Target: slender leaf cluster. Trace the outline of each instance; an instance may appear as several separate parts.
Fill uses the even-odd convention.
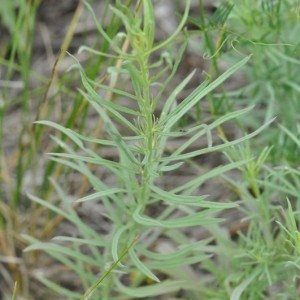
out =
[[[104,124],[103,138],[84,136],[71,129],[49,121],[39,121],[35,123],[54,127],[70,139],[79,151],[75,152],[71,146],[63,140],[53,137],[65,153],[51,153],[52,159],[76,170],[85,176],[96,192],[76,201],[81,202],[100,200],[105,208],[104,215],[111,221],[111,232],[105,236],[101,236],[82,222],[57,185],[56,189],[66,207],[66,211],[56,207],[36,197],[30,196],[35,201],[62,215],[77,227],[81,237],[77,238],[62,237],[58,239],[72,245],[70,249],[58,244],[34,244],[27,250],[42,249],[68,266],[82,278],[84,287],[88,288],[95,281],[92,269],[97,268],[102,275],[98,282],[106,277],[105,266],[110,261],[117,262],[112,265],[122,273],[114,272],[110,267],[111,276],[106,278],[106,283],[96,291],[97,282],[87,294],[94,293],[103,299],[109,299],[113,290],[118,291],[123,297],[140,297],[155,296],[182,289],[195,294],[199,287],[192,275],[186,275],[183,268],[188,268],[190,274],[194,273],[191,266],[209,258],[204,249],[209,241],[192,242],[182,234],[182,230],[190,227],[211,225],[222,221],[214,215],[225,209],[234,207],[235,204],[206,201],[207,196],[197,195],[197,190],[206,180],[244,164],[243,160],[225,166],[221,166],[178,187],[168,190],[163,189],[160,183],[166,173],[176,170],[187,160],[209,152],[218,151],[246,140],[260,132],[264,127],[240,139],[220,144],[214,146],[211,138],[213,130],[222,124],[248,112],[252,108],[230,113],[208,124],[192,123],[184,131],[178,128],[179,121],[204,98],[248,61],[249,57],[244,58],[212,82],[204,82],[178,104],[177,97],[190,81],[194,73],[185,78],[164,101],[163,95],[169,83],[177,70],[186,46],[187,37],[181,32],[188,15],[189,1],[179,26],[171,36],[159,44],[154,44],[155,20],[151,1],[144,1],[133,10],[121,5],[111,8],[113,13],[124,23],[125,31],[112,39],[107,35],[95,16],[92,9],[88,6],[99,31],[110,45],[114,53],[110,55],[122,61],[118,68],[110,68],[110,74],[120,80],[126,75],[129,79],[131,87],[125,91],[121,85],[108,86],[97,82],[89,78],[84,69],[77,61],[73,67],[81,74],[83,87],[80,92],[98,114]],[[175,43],[177,38],[181,44],[173,61],[162,60],[155,64],[151,63],[152,54],[159,52],[165,54],[170,43]],[[101,90],[109,91],[117,96],[128,98],[137,108],[136,110],[101,97]],[[116,179],[115,185],[111,186],[90,171],[90,163],[111,173]],[[89,146],[95,143],[98,148],[109,147],[117,149],[118,157],[117,162],[101,156]],[[166,237],[174,249],[166,254],[158,252],[155,248],[156,240]],[[189,146],[202,137],[207,137],[207,148],[189,152]],[[166,150],[169,140],[183,138],[182,145],[167,155]],[[80,51],[87,51],[96,55],[105,56],[108,54],[83,46]],[[128,255],[123,260],[124,265],[119,263],[122,249],[127,249]],[[89,255],[80,252],[78,245],[86,245],[89,249]],[[155,208],[160,213],[154,218],[148,211],[150,206]],[[145,287],[139,285],[145,280],[151,280],[156,283]],[[118,129],[120,124],[130,133],[126,136]],[[129,43],[129,51],[124,51],[121,43]],[[124,284],[126,274],[130,275],[129,284]],[[154,95],[152,89],[155,85],[159,87]],[[158,104],[162,104],[162,108],[158,116]],[[83,268],[84,264],[90,265],[89,269]],[[43,279],[44,284],[54,285]],[[65,295],[70,295],[69,291],[64,291]],[[135,245],[129,243],[136,240]]]

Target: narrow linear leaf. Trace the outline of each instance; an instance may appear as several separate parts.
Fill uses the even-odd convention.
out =
[[[67,299],[71,298],[72,299],[78,299],[81,295],[78,293],[62,287],[54,282],[47,279],[39,276],[38,279],[40,282],[48,288],[56,292],[59,296],[63,296]]]
[[[95,239],[96,240],[82,238],[78,238],[67,236],[55,236],[55,237],[51,239],[54,241],[65,241],[79,244],[86,245],[90,245],[99,247],[106,246],[106,243],[101,242]]]
[[[151,251],[147,249],[142,245],[138,243],[135,247],[135,250],[144,256],[154,260],[162,261],[169,260],[178,260],[183,257],[187,257],[193,253],[197,253],[202,250],[200,249],[202,248],[210,242],[211,242],[211,237],[210,239],[202,240],[198,242],[194,242],[188,245],[181,245],[181,247],[172,252],[164,253],[158,253]]]
[[[185,163],[183,162],[178,162],[180,163],[176,163],[172,165],[168,165],[160,167],[159,170],[161,172],[169,172],[177,169]]]
[[[226,122],[241,116],[242,115],[248,112],[253,109],[254,106],[251,106],[240,110],[231,112],[223,116],[222,116],[210,124],[209,125],[203,124],[194,127],[188,130],[190,132],[196,132],[176,150],[173,153],[174,156],[180,154],[201,137],[201,136],[206,135],[207,139],[207,145],[208,145],[207,149],[209,149],[213,147],[211,131],[215,128]]]
[[[104,190],[81,198],[77,200],[74,201],[77,202],[84,202],[101,198],[102,197],[104,197],[112,195],[119,193],[122,193],[127,192],[123,189],[117,188],[113,188],[105,190]]]
[[[281,130],[285,132],[296,144],[299,148],[300,146],[300,137],[298,137],[285,127],[279,124],[278,126],[279,126]]]
[[[186,288],[190,285],[185,281],[181,280],[166,280],[160,283],[155,284],[155,285],[140,287],[136,288],[132,287],[129,288],[124,285],[117,279],[115,281],[117,289],[121,292],[134,298],[140,298],[153,297],[173,292],[180,290],[182,288]]]
[[[43,242],[39,242],[25,248],[23,252],[27,252],[35,250],[43,250],[48,252],[57,252],[69,257],[76,259],[77,261],[81,261],[92,265],[98,264],[97,263],[94,258],[93,258],[78,251],[71,249],[72,248],[62,246],[57,244]]]
[[[202,184],[206,181],[210,179],[221,175],[233,169],[239,168],[240,166],[244,165],[250,161],[251,161],[251,159],[249,160],[245,160],[231,163],[227,165],[217,167],[207,172],[202,175],[197,177],[178,187],[172,190],[173,193],[177,193],[180,192],[184,193],[184,191],[188,192],[192,192]]]
[[[194,75],[195,73],[195,71],[194,71],[184,79],[172,92],[166,101],[164,106],[161,112],[161,116],[160,119],[164,120],[165,116],[167,116],[172,110],[173,105],[175,109],[175,104],[176,98],[178,95],[190,81]]]
[[[51,247],[49,248],[45,247],[44,249],[43,247],[43,251],[58,261],[60,261],[63,265],[67,266],[70,270],[72,270],[76,273],[77,273],[79,277],[84,277],[87,275],[84,271],[80,266],[80,264],[83,262],[76,261],[79,263],[74,263],[74,258],[72,257],[68,258],[64,253],[56,251],[53,251]],[[35,243],[39,244],[40,242],[37,240],[27,235],[22,235],[22,237],[31,243]],[[101,263],[101,260],[99,260],[96,264]],[[95,258],[94,261],[95,263]]]
[[[74,134],[73,130],[72,130],[54,122],[46,120],[39,120],[41,121],[36,121],[33,123],[38,124],[49,126],[54,128],[65,134],[67,136],[78,146],[82,149],[84,149],[84,147],[82,141]]]
[[[240,298],[242,294],[248,285],[258,276],[259,272],[257,271],[250,276],[248,276],[246,280],[245,280],[235,288],[230,297],[230,300],[240,300]]]
[[[119,256],[118,250],[119,242],[120,238],[123,234],[125,232],[130,228],[131,224],[127,224],[127,225],[121,227],[114,233],[112,241],[112,248],[111,250],[112,254],[112,258],[116,261],[118,260]],[[119,266],[123,266],[120,262],[119,265]]]
[[[176,38],[176,37],[182,30],[182,29],[185,25],[186,21],[188,17],[190,5],[190,0],[186,0],[185,3],[185,10],[183,14],[183,16],[179,24],[173,34],[171,35],[161,43],[151,49],[147,54],[149,54],[163,48]]]
[[[151,279],[156,282],[160,282],[160,281],[155,274],[153,274],[147,266],[141,262],[141,261],[138,257],[132,247],[129,251],[129,254],[132,260],[132,261],[137,268],[138,269],[145,275]]]
[[[178,155],[174,155],[174,153],[168,157],[165,157],[160,160],[163,162],[168,162],[173,161],[182,160],[194,157],[208,153],[216,151],[219,151],[231,146],[238,144],[251,138],[255,136],[265,129],[271,123],[276,119],[274,118],[273,118],[258,129],[251,133],[246,135],[241,138],[219,145],[208,148],[203,149],[189,152],[189,153]]]
[[[175,194],[169,191],[167,192],[155,186],[152,186],[152,190],[158,195],[161,200],[173,203],[173,204],[182,205],[190,205],[197,206],[205,208],[217,208],[222,209],[236,207],[236,204],[232,203],[225,203],[209,201],[204,201],[207,197],[206,195],[198,196],[181,195]]]
[[[210,259],[213,255],[196,255],[198,256],[186,257],[181,257],[178,259],[170,259],[166,258],[163,262],[159,261],[152,261],[148,263],[147,262],[147,267],[158,270],[175,269],[179,267],[186,266],[190,266],[194,264],[202,262],[202,261]]]
[[[173,219],[165,220],[154,219],[150,217],[140,214],[140,207],[134,211],[133,217],[137,223],[150,227],[156,227],[173,229],[176,228],[184,228],[203,225],[208,225],[218,223],[225,220],[221,218],[212,218],[213,214],[217,213],[221,210],[218,208],[209,208],[199,212],[182,217],[178,217]]]
[[[139,223],[149,227],[154,226],[162,227],[162,223],[160,221],[144,216],[141,215],[140,212],[142,208],[142,206],[138,206],[136,210],[134,211],[133,216],[134,220]]]
[[[177,122],[194,106],[205,96],[212,91],[221,84],[239,69],[246,64],[249,60],[251,56],[248,56],[243,59],[231,67],[214,81],[206,87],[202,88],[203,87],[198,88],[185,99],[181,103],[181,104],[177,106],[175,110],[171,112],[165,125],[166,129],[170,128]]]

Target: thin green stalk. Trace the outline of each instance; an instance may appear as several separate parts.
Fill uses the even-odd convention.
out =
[[[111,273],[118,265],[127,254],[128,252],[133,246],[136,242],[138,238],[137,236],[123,251],[120,255],[118,259],[113,263],[110,266],[98,280],[87,290],[81,298],[81,300],[88,300],[99,286]]]

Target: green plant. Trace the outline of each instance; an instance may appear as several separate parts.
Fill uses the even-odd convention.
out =
[[[277,124],[281,124],[293,132],[297,131],[297,123],[299,107],[298,95],[299,89],[299,80],[298,73],[299,57],[298,53],[299,45],[299,13],[297,9],[298,5],[297,1],[282,0],[276,1],[235,1],[228,0],[220,2],[212,18],[205,14],[202,1],[199,1],[199,18],[190,18],[191,22],[199,29],[191,32],[191,36],[203,35],[203,42],[198,46],[211,61],[209,73],[212,77],[220,75],[220,64],[225,61],[232,64],[240,59],[241,53],[251,54],[253,58],[245,68],[246,81],[239,88],[229,92],[225,85],[220,90],[219,94],[211,95],[209,99],[211,113],[216,116],[232,110],[237,106],[255,105],[254,113],[243,119],[239,124],[243,131],[248,128],[256,128],[263,122],[276,115],[277,119],[273,126],[256,140],[260,147],[264,147],[265,143],[273,147],[268,159],[275,164],[280,160],[295,164],[299,155],[299,149],[295,149],[290,141],[283,135],[282,131],[278,130]]]
[[[245,41],[241,46],[249,51],[254,55],[253,64],[246,72],[251,83],[244,90],[244,95],[248,93],[251,103],[257,104],[256,117],[251,120],[250,126],[254,126],[259,123],[259,120],[267,119],[271,116],[278,115],[277,123],[281,124],[294,132],[297,130],[297,115],[294,113],[299,110],[299,103],[297,100],[297,95],[299,88],[298,82],[299,82],[297,67],[299,63],[299,57],[297,54],[299,46],[299,38],[295,31],[297,31],[299,16],[295,11],[295,1],[264,1],[255,5],[251,2],[246,2],[242,5],[237,4],[231,21],[233,26],[247,32],[250,42]],[[291,164],[296,163],[299,155],[299,149],[296,150],[291,143],[275,125],[266,136],[262,134],[261,139],[268,142],[273,148],[270,157],[273,161],[285,160]],[[245,11],[250,4],[252,7],[246,15]],[[239,26],[236,22],[239,17]],[[241,14],[245,15],[241,18]]]
[[[53,149],[53,144],[42,139],[45,133],[42,127],[37,128],[31,125],[33,120],[39,118],[52,119],[71,128],[76,127],[80,133],[86,121],[88,109],[88,102],[78,93],[72,91],[72,84],[79,80],[78,75],[62,74],[58,70],[75,36],[75,31],[84,7],[82,0],[78,4],[66,33],[49,79],[46,75],[48,67],[43,69],[43,74],[39,73],[33,68],[33,64],[40,54],[35,43],[35,38],[40,29],[40,25],[36,21],[37,13],[40,7],[41,1],[22,1],[0,1],[1,32],[7,33],[7,40],[3,40],[1,35],[0,64],[1,79],[0,136],[0,153],[1,157],[0,168],[1,175],[0,232],[0,245],[1,265],[0,274],[5,280],[1,280],[0,297],[10,297],[11,287],[17,281],[17,295],[26,298],[30,297],[32,287],[28,280],[27,270],[34,269],[40,263],[37,255],[34,260],[21,254],[26,242],[20,235],[25,232],[42,240],[52,235],[63,219],[59,216],[55,218],[43,208],[28,200],[26,192],[38,193],[48,201],[52,201],[53,186],[49,185],[49,176],[59,181],[62,176],[68,176],[66,170],[52,161],[45,163],[40,154],[47,148]],[[90,77],[96,79],[98,67],[104,58],[94,56],[86,61],[85,67]],[[120,26],[120,22],[112,19],[107,28],[107,33],[113,36]],[[83,180],[78,193],[84,194],[87,188],[87,183]],[[103,51],[109,45],[95,38],[95,45],[101,44]],[[106,18],[107,8],[110,1],[106,1],[102,19]],[[68,99],[72,99],[72,108],[68,104]],[[40,226],[40,219],[44,219],[44,226]],[[54,151],[61,151],[58,146]]]
[[[238,195],[239,209],[247,226],[247,230],[240,231],[236,242],[214,234],[219,240],[219,244],[225,246],[223,259],[224,273],[222,277],[222,266],[209,265],[209,270],[219,274],[218,284],[222,287],[227,289],[230,299],[251,299],[264,298],[271,299],[280,295],[285,299],[292,299],[297,298],[297,276],[299,265],[297,257],[297,246],[289,247],[285,246],[291,238],[295,242],[298,230],[296,225],[297,211],[292,209],[289,202],[287,207],[284,202],[284,197],[300,197],[296,186],[293,187],[291,175],[295,170],[285,170],[278,167],[268,167],[265,163],[271,149],[266,147],[256,159],[249,160],[252,154],[248,145],[226,151],[230,161],[248,159],[248,163],[239,167],[242,175],[240,181],[234,181],[227,177],[227,181],[233,186]],[[291,231],[286,230],[286,225]]]
[[[29,131],[31,117],[30,112],[30,81],[31,75],[30,68],[32,57],[32,48],[35,30],[36,18],[36,14],[40,1],[31,1],[30,6],[26,1],[0,1],[1,35],[0,60],[1,85],[0,98],[0,179],[1,184],[0,195],[1,199],[0,206],[0,255],[1,266],[0,270],[1,284],[0,298],[5,298],[13,290],[15,296],[21,289],[24,296],[29,292],[26,290],[27,282],[27,276],[25,272],[24,263],[19,255],[21,247],[20,236],[21,229],[24,224],[22,219],[18,214],[24,198],[21,192],[22,188],[22,179],[31,162],[31,156],[26,155],[30,135]],[[14,127],[12,130],[6,125],[9,124],[8,112],[12,111],[15,107],[19,108],[20,114],[18,120],[14,120]],[[7,131],[16,142],[13,146],[7,136]],[[16,281],[18,281],[18,285],[13,288]],[[43,76],[39,79],[43,81]]]
[[[271,299],[279,297],[283,299],[295,299],[299,297],[299,231],[298,227],[299,217],[299,170],[287,165],[279,165],[271,166],[266,163],[272,149],[267,147],[262,150],[259,156],[254,158],[250,148],[251,140],[244,145],[234,146],[224,151],[231,163],[243,159],[248,162],[239,167],[241,174],[241,180],[233,180],[225,175],[226,180],[231,184],[237,194],[239,202],[239,209],[242,215],[246,229],[242,227],[234,241],[231,236],[224,237],[217,226],[209,229],[216,240],[215,250],[218,254],[220,259],[216,265],[210,260],[202,264],[215,276],[210,286],[217,288],[218,293],[208,288],[204,297],[217,299],[222,295],[231,299],[255,299],[262,298]],[[293,142],[295,147],[299,147],[299,140],[297,136],[283,126],[279,125],[280,129]]]
[[[177,187],[169,190],[162,187],[161,183],[166,173],[178,170],[192,159],[204,154],[222,150],[247,140],[256,135],[266,127],[267,123],[254,132],[232,141],[227,141],[214,145],[211,137],[216,128],[225,123],[249,112],[252,107],[229,113],[206,124],[192,122],[182,130],[178,125],[182,117],[189,112],[207,95],[248,62],[250,57],[246,57],[212,81],[208,80],[204,82],[180,102],[176,101],[178,96],[190,81],[194,72],[189,75],[164,99],[166,90],[178,68],[188,40],[183,28],[187,18],[189,6],[188,1],[180,24],[173,34],[164,41],[154,44],[155,20],[151,1],[142,1],[133,10],[120,3],[110,9],[122,22],[126,30],[113,38],[108,36],[95,16],[91,7],[87,4],[97,26],[99,32],[109,44],[112,53],[97,51],[88,47],[82,47],[80,51],[86,51],[102,57],[114,58],[121,63],[108,69],[109,74],[116,79],[112,85],[100,83],[89,77],[77,60],[72,69],[79,70],[84,88],[79,91],[98,114],[103,122],[102,137],[89,137],[51,121],[39,121],[35,123],[53,127],[64,134],[64,138],[52,137],[65,152],[51,153],[52,160],[72,168],[86,177],[96,192],[75,201],[81,203],[100,200],[105,209],[102,213],[110,222],[110,230],[102,236],[79,219],[75,208],[68,200],[62,189],[53,181],[54,186],[60,200],[62,208],[34,196],[29,197],[34,201],[61,215],[77,227],[79,236],[75,237],[60,236],[55,239],[61,243],[40,243],[36,238],[25,236],[32,244],[27,250],[43,250],[60,261],[79,276],[82,287],[87,290],[97,282],[98,272],[105,273],[107,263],[120,261],[122,248],[129,252],[119,264],[113,264],[114,268],[99,289],[93,288],[95,299],[123,299],[153,297],[182,290],[187,298],[196,299],[204,287],[200,285],[192,266],[210,258],[208,243],[212,240],[206,239],[196,242],[191,240],[182,233],[184,229],[197,226],[210,226],[223,220],[215,216],[222,211],[237,206],[233,203],[221,203],[205,200],[206,196],[198,195],[197,190],[205,181],[247,163],[248,158],[224,166],[220,166]],[[44,278],[42,282],[66,297],[72,299],[81,297],[78,292],[72,292]],[[130,100],[130,108],[100,96],[100,91],[107,91],[119,97]],[[103,172],[108,172],[114,179],[114,187],[108,184],[91,170],[91,165],[96,165]],[[117,149],[118,161],[113,161],[98,154],[104,148]],[[161,254],[154,244],[161,239],[167,239],[172,250]],[[190,146],[201,137],[207,137],[207,147],[193,151],[188,150]],[[178,138],[184,138],[182,144],[175,149],[167,150],[169,142]],[[161,59],[156,62],[151,62],[154,53],[160,53]],[[170,45],[178,49],[176,55],[170,51]],[[128,42],[130,48],[124,52],[124,45]],[[73,147],[68,143],[66,137],[73,142]],[[122,80],[131,86],[121,85]],[[155,216],[149,212],[155,208]],[[145,279],[150,285],[143,286]],[[96,144],[99,150],[90,146]],[[158,112],[159,105],[163,106]]]
[[[299,2],[286,0],[272,1],[217,1],[215,12],[209,15],[202,0],[188,12],[189,1],[174,33],[163,41],[156,40],[156,22],[151,1],[118,1],[112,6],[110,0],[102,1],[101,14],[96,17],[90,5],[86,6],[89,16],[94,16],[97,32],[90,43],[94,31],[82,32],[87,12],[82,0],[78,3],[61,44],[52,45],[54,50],[61,48],[53,65],[50,77],[36,73],[32,64],[39,55],[33,41],[41,26],[36,21],[41,1],[0,1],[1,30],[0,63],[1,80],[0,135],[1,172],[0,233],[0,299],[59,299],[131,299],[135,298],[162,299],[299,299],[299,293],[299,155],[298,92]],[[196,68],[205,68],[203,84],[194,86],[199,73],[184,74],[186,65],[186,47],[200,58],[191,60]],[[216,203],[214,197],[204,196],[203,189],[223,190],[225,184],[233,191]],[[222,165],[214,161],[215,151],[224,153],[230,163]],[[79,34],[81,46],[79,55],[66,57],[66,51],[73,51]],[[239,139],[227,127],[228,123],[238,125],[242,132]],[[61,72],[62,65],[70,59],[75,61],[69,72]],[[49,151],[51,160],[45,161],[40,154]],[[244,82],[239,82],[240,71],[246,75]],[[238,83],[236,88],[229,87],[230,79]],[[267,127],[274,114],[277,119]],[[12,118],[15,125],[12,130],[9,125]],[[203,66],[200,55],[208,61]],[[25,195],[29,188],[31,201]]]

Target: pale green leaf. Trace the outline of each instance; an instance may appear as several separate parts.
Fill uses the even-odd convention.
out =
[[[127,287],[121,283],[118,279],[115,279],[116,286],[119,291],[134,298],[140,298],[153,297],[161,295],[166,294],[180,290],[182,288],[187,288],[188,286],[187,282],[182,280],[164,280],[163,282],[155,284],[149,286],[137,287],[138,288],[131,287]]]
[[[132,261],[137,268],[138,269],[145,275],[151,279],[156,282],[160,282],[160,281],[155,274],[152,273],[146,266],[138,257],[135,252],[133,248],[132,247],[129,251],[129,254],[132,260]]]
[[[125,191],[124,189],[116,188],[112,188],[98,192],[95,193],[81,198],[75,201],[76,202],[84,202],[92,200],[96,200],[97,198],[99,201],[99,198],[117,194],[118,193],[124,193]]]
[[[224,220],[220,218],[213,218],[212,216],[216,213],[220,211],[220,209],[212,208],[206,209],[200,212],[195,212],[192,214],[182,217],[177,217],[173,219],[164,220],[160,220],[159,218],[154,219],[150,217],[140,214],[141,208],[140,206],[133,212],[133,217],[137,223],[145,226],[152,227],[168,228],[172,229],[177,228],[184,228],[196,226],[214,224]]]
[[[214,81],[205,87],[201,86],[197,88],[174,109],[164,121],[165,123],[165,130],[167,130],[173,126],[177,122],[201,100],[205,96],[212,91],[221,84],[239,69],[246,64],[249,60],[251,56],[247,56],[239,62],[231,67],[221,75]]]
[[[253,132],[242,137],[238,139],[219,145],[208,148],[192,151],[188,153],[178,155],[174,152],[171,156],[161,158],[162,163],[163,162],[168,162],[173,161],[182,160],[202,155],[204,154],[222,150],[230,146],[236,145],[253,137],[260,133],[262,131],[272,123],[275,118],[274,118]]]
[[[154,198],[156,198],[169,203],[179,205],[183,205],[196,206],[204,208],[215,208],[215,209],[219,208],[220,210],[229,208],[236,207],[236,204],[232,203],[215,202],[211,201],[203,201],[208,197],[207,195],[197,196],[192,196],[181,194],[175,194],[169,191],[167,192],[155,186],[152,186],[152,190],[158,195]]]

